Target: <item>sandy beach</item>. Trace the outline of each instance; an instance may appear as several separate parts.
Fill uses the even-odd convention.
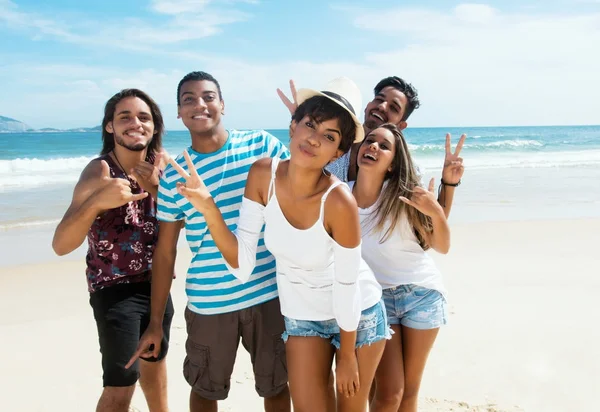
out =
[[[450,301],[450,323],[442,329],[427,366],[421,392],[421,411],[598,411],[598,401],[593,389],[600,387],[600,350],[597,345],[600,335],[595,297],[600,289],[596,243],[600,229],[600,219],[453,224],[453,243],[449,256],[433,255],[444,274]],[[101,388],[101,372],[96,330],[85,284],[83,260],[75,255],[55,262],[0,267],[0,338],[2,342],[0,382],[0,411],[93,411]],[[181,373],[184,355],[185,329],[183,310],[185,306],[184,275],[190,256],[188,249],[181,247],[177,263],[178,278],[174,283],[172,292],[177,312],[173,324],[170,354],[168,358],[170,404],[173,411],[187,411],[189,388]],[[239,352],[229,399],[221,403],[221,411],[261,411],[262,403],[255,393],[249,358],[242,348]],[[133,401],[134,410],[147,411],[142,393],[138,388]]]

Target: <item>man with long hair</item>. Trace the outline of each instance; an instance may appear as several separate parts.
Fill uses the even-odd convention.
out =
[[[158,221],[156,217],[156,200],[162,160],[161,148],[164,125],[159,107],[145,92],[135,89],[125,89],[111,97],[106,104],[102,124],[103,145],[99,155],[85,167],[75,187],[71,204],[55,231],[52,247],[61,256],[70,253],[81,245],[87,237],[86,275],[91,304],[97,325],[102,362],[104,389],[97,405],[97,411],[128,412],[138,378],[151,412],[167,412],[167,379],[165,357],[168,349],[169,333],[173,312],[170,295],[163,323],[163,339],[160,353],[155,357],[138,361],[130,368],[125,367],[137,347],[141,332],[145,330],[150,320],[150,287],[153,254],[158,235]]]

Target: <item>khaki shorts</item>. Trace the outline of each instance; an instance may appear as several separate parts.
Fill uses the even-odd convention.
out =
[[[234,312],[212,315],[203,315],[195,313],[186,308],[185,315],[188,337],[186,343],[186,356],[183,367],[184,377],[195,392],[203,398],[211,400],[223,400],[227,398],[230,388],[230,381],[240,340],[251,357],[255,379],[255,388],[259,396],[268,398],[278,395],[287,385],[287,368],[284,342],[281,337],[285,329],[283,317],[280,312],[279,299],[274,299],[261,304]]]

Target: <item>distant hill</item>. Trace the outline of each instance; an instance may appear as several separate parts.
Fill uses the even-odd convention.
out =
[[[20,133],[24,132],[37,133],[54,133],[77,132],[100,132],[102,129],[101,125],[89,128],[84,128],[62,129],[48,128],[34,129],[26,124],[15,119],[10,118],[2,116],[0,116],[0,133]]]
[[[16,132],[14,133],[24,132],[32,128],[26,124],[15,119],[10,118],[2,116],[0,116],[0,132]]]

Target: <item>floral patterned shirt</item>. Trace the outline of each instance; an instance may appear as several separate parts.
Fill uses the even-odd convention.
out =
[[[94,292],[109,286],[126,283],[149,281],[151,276],[152,258],[158,235],[158,222],[156,216],[156,204],[151,195],[145,198],[105,212],[97,217],[88,232],[88,250],[86,258],[87,267],[86,272],[89,293]],[[106,161],[110,168],[111,177],[129,179],[108,154],[98,158]],[[144,192],[136,182],[130,180],[133,194]]]

